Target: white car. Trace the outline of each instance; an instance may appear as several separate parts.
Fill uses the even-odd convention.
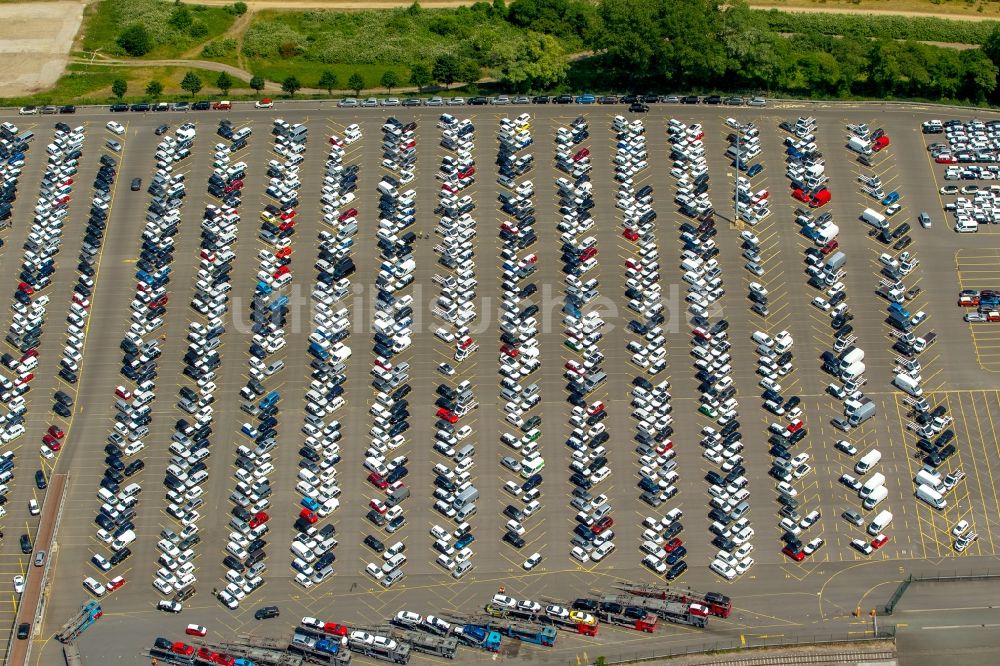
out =
[[[113,133],[120,136],[125,134],[126,130],[124,126],[119,123],[115,121],[110,121],[106,124],[106,128]]]
[[[589,555],[580,547],[577,546],[571,549],[571,556],[578,561],[582,563],[586,563],[590,561]]]
[[[260,100],[256,101],[254,106],[259,109],[263,108],[266,109],[273,108],[274,105],[272,99],[267,98]]]
[[[13,577],[13,585],[16,593],[19,594],[23,593],[25,586],[25,577],[22,575],[17,575]]]
[[[831,307],[830,303],[821,297],[818,296],[812,299],[812,305],[823,311],[829,311]]]
[[[542,557],[540,553],[536,552],[530,556],[523,562],[522,567],[527,571],[529,571],[536,567],[542,560]]]
[[[722,576],[728,580],[732,580],[738,576],[737,572],[733,567],[719,559],[714,559],[710,565],[710,569],[714,572]]]
[[[968,521],[964,520],[960,520],[954,527],[952,530],[952,534],[954,537],[958,537],[965,533],[968,529],[970,525]]]

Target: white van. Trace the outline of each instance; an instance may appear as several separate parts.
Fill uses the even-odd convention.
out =
[[[916,493],[916,497],[938,510],[942,510],[947,506],[947,502],[940,492],[928,485],[921,484],[917,489]]]
[[[976,220],[969,219],[961,219],[955,224],[954,229],[956,233],[977,233],[979,224]]]
[[[539,472],[544,468],[545,464],[544,458],[540,456],[529,460],[523,461],[521,464],[521,468],[520,473],[523,478],[527,479]]]
[[[884,486],[879,486],[867,497],[863,501],[862,505],[864,509],[868,511],[872,510],[888,497],[888,489]]]
[[[877,488],[884,485],[885,481],[885,476],[880,473],[874,473],[864,484],[858,491],[861,498],[865,498],[872,494],[875,490]]]
[[[136,533],[132,530],[128,530],[123,533],[116,539],[112,542],[111,546],[112,550],[117,552],[133,543],[136,539]]]
[[[890,524],[893,518],[893,514],[887,510],[883,510],[872,521],[867,528],[868,533],[874,536],[884,531],[886,527]]]
[[[867,453],[856,463],[855,472],[863,475],[870,471],[873,467],[879,463],[882,453],[877,449],[873,449]]]
[[[920,469],[914,478],[914,481],[917,486],[925,485],[939,492],[941,492],[945,489],[941,478],[939,474],[930,471],[926,469]]]

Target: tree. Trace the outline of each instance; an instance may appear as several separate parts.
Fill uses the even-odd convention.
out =
[[[568,70],[567,58],[557,39],[553,36],[529,31],[521,40],[512,43],[500,44],[490,52],[490,60],[497,69],[497,79],[520,92],[526,92],[532,89],[546,89],[554,87],[563,81]]]
[[[335,72],[328,70],[324,70],[319,79],[317,87],[328,90],[328,95],[332,95],[332,90],[338,87],[339,83],[339,79]]]
[[[418,63],[411,66],[410,73],[409,82],[417,87],[418,90],[430,85],[434,81],[430,70],[425,65]]]
[[[469,59],[461,62],[458,73],[458,80],[465,84],[472,85],[478,82],[482,75],[481,69],[476,61]]]
[[[399,86],[401,82],[398,74],[393,70],[386,70],[380,79],[380,85],[388,90],[390,94],[393,88]]]
[[[443,54],[437,58],[433,66],[432,73],[434,80],[444,84],[446,88],[458,79],[459,73],[459,62],[456,57],[449,54]]]
[[[250,78],[249,84],[252,89],[258,92],[258,93],[264,89],[265,85],[265,81],[263,77],[256,75]]]
[[[192,96],[198,93],[202,89],[203,85],[201,78],[193,71],[188,71],[185,75],[181,82],[180,87],[188,92]]]
[[[237,1],[232,6],[232,11],[235,15],[240,16],[244,14],[248,11],[248,7],[246,3],[241,1]]]
[[[128,87],[126,81],[122,79],[115,79],[112,84],[111,87],[112,92],[119,100],[123,98],[127,91]]]
[[[999,25],[993,29],[993,30],[985,42],[982,46],[982,51],[996,64],[1000,67],[1000,25]]]
[[[282,83],[282,90],[292,98],[295,94],[302,86],[299,80],[294,76],[288,76]]]
[[[365,83],[363,78],[360,73],[354,71],[349,78],[347,84],[349,89],[354,91],[356,96],[360,96],[361,91],[365,88]]]
[[[153,47],[153,41],[147,29],[142,24],[133,24],[121,32],[116,41],[119,47],[127,54],[134,57],[144,56],[151,51]]]
[[[223,95],[227,95],[235,82],[231,76],[226,72],[220,72],[216,80],[216,87],[222,91]]]
[[[148,83],[145,90],[146,95],[152,98],[158,98],[162,94],[163,90],[163,86],[159,81],[153,80]]]
[[[657,45],[662,41],[661,32],[656,23],[656,14],[653,3],[648,0],[605,0],[599,4],[598,11],[603,27],[596,35],[595,46],[604,51],[612,68],[618,72],[626,74],[629,79],[643,78],[644,73],[654,71],[658,58],[659,47]]]
[[[965,70],[966,84],[966,93],[971,100],[981,103],[996,90],[998,81],[998,67],[987,55],[982,49],[971,49],[961,52],[960,57]]]
[[[193,18],[190,11],[186,5],[182,4],[178,4],[172,12],[167,22],[171,27],[179,31],[185,31],[190,28]]]

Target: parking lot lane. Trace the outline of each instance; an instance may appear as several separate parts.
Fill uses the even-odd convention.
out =
[[[958,520],[965,519],[970,512],[974,518],[969,521],[980,537],[967,552],[990,555],[996,554],[996,543],[993,532],[994,518],[1000,511],[1000,500],[997,495],[990,451],[997,446],[997,435],[991,415],[991,404],[995,404],[996,392],[948,393],[949,410],[961,424],[953,423],[952,427],[959,426],[957,436],[959,451],[948,463],[948,471],[963,470],[967,476],[948,495],[949,507],[946,538],[949,542],[949,550],[954,551],[952,546],[953,538],[950,531]],[[958,411],[952,411],[958,402]]]

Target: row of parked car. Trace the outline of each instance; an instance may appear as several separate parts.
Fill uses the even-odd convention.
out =
[[[228,498],[233,504],[223,562],[226,569],[222,588],[216,588],[217,599],[230,609],[238,608],[244,599],[263,584],[263,574],[267,570],[265,537],[269,530],[272,488],[270,478],[275,468],[272,453],[277,446],[281,393],[276,390],[268,390],[266,384],[286,367],[283,356],[277,353],[286,346],[285,329],[289,309],[287,296],[283,293],[292,280],[291,260],[298,190],[298,167],[303,162],[307,127],[277,119],[272,124],[272,152],[284,160],[272,159],[268,165],[268,184],[264,194],[274,202],[266,203],[259,216],[260,227],[257,236],[264,247],[257,252],[258,272],[249,314],[254,335],[248,348],[248,381],[240,391],[243,402],[240,409],[255,420],[242,423],[241,434],[249,440],[235,449],[235,488]],[[246,165],[241,162],[231,165],[224,161],[217,166],[223,171],[221,184],[224,196],[237,198],[222,201],[233,209],[233,219],[239,220],[238,206]],[[240,129],[229,138],[233,142],[246,140],[238,137]]]
[[[333,273],[351,266],[351,250],[357,226],[355,209],[340,210],[354,201],[357,184],[357,166],[344,164],[346,140],[353,142],[361,138],[359,127],[352,125],[346,129],[345,139],[331,134],[329,152],[324,167],[322,203],[324,219],[337,233],[321,229],[318,239],[318,255],[314,267],[316,275],[311,294],[314,310],[313,325],[308,350],[312,372],[310,385],[307,391],[303,429],[306,439],[299,451],[300,459],[296,491],[301,495],[299,515],[296,522],[297,533],[291,546],[293,557],[291,564],[300,585],[307,587],[321,583],[333,575],[334,549],[337,544],[335,526],[330,523],[320,526],[340,505],[335,465],[340,461],[340,421],[331,417],[347,403],[344,397],[345,363],[353,350],[343,342],[350,334],[348,310],[338,305],[349,293],[350,281],[347,277],[331,280]]]
[[[563,173],[555,182],[562,218],[557,227],[560,231],[562,271],[564,275],[563,323],[566,347],[574,354],[563,365],[571,411],[569,418],[570,435],[566,442],[573,451],[570,466],[570,482],[573,488],[570,506],[576,512],[570,556],[583,563],[600,561],[616,550],[613,512],[614,507],[600,490],[611,474],[607,445],[611,441],[606,422],[609,416],[607,405],[599,396],[604,394],[607,374],[603,366],[604,357],[599,344],[603,338],[605,323],[599,312],[588,306],[599,297],[598,282],[593,273],[597,267],[598,250],[596,237],[589,234],[596,224],[591,212],[594,205],[590,148],[585,144],[590,137],[588,122],[579,116],[566,127],[559,127],[556,132],[556,168]],[[644,144],[631,151],[623,149],[617,154],[616,173],[631,187],[631,178],[639,172],[634,166],[645,159]]]
[[[417,234],[405,230],[415,223],[415,191],[398,189],[413,180],[417,159],[415,122],[405,124],[391,116],[382,127],[383,168],[387,171],[376,186],[379,197],[379,220],[377,232],[380,264],[376,281],[377,293],[375,305],[373,345],[371,349],[373,386],[377,390],[375,403],[368,409],[373,421],[371,446],[367,449],[364,466],[370,484],[384,493],[384,498],[374,496],[369,502],[368,521],[388,535],[394,535],[406,525],[407,521],[402,504],[411,494],[402,480],[408,475],[408,457],[400,449],[408,444],[405,435],[409,428],[409,364],[405,359],[412,344],[413,306],[412,286],[416,265],[412,248]],[[370,534],[364,538],[365,545],[382,556],[382,562],[368,562],[366,572],[384,587],[389,588],[404,577],[405,546],[401,540],[387,547],[380,537]]]
[[[248,126],[234,131],[229,120],[223,120],[215,133],[224,140],[214,145],[213,170],[208,179],[206,192],[220,204],[208,204],[202,215],[198,273],[190,306],[200,317],[189,324],[182,373],[189,384],[179,388],[177,408],[186,415],[176,422],[168,450],[172,454],[165,479],[167,488],[168,514],[184,523],[192,520],[199,509],[204,510],[204,485],[208,480],[209,439],[215,415],[216,372],[221,362],[223,319],[227,314],[236,231],[240,220],[239,209],[246,166],[242,161],[232,165],[232,156],[246,147],[251,131]],[[161,534],[160,548],[166,565],[156,572],[155,586],[166,596],[172,587],[179,596],[162,604],[165,610],[178,610],[183,599],[193,594],[193,581],[186,587],[189,579],[170,570],[169,562],[177,550],[182,554],[200,542],[200,534],[188,535],[179,543],[171,533]],[[194,424],[187,421],[189,416],[194,418]]]
[[[746,489],[738,416],[738,402],[735,397],[726,321],[711,322],[718,300],[725,294],[721,270],[716,257],[720,253],[715,241],[714,209],[708,194],[709,182],[703,144],[704,132],[700,124],[686,125],[676,119],[670,119],[667,130],[676,172],[676,200],[681,206],[681,211],[693,220],[680,226],[682,248],[681,263],[684,281],[688,284],[687,309],[692,327],[691,350],[699,386],[699,413],[714,423],[701,429],[703,457],[719,467],[709,471],[705,478],[710,484],[709,516],[713,538],[712,544],[719,549],[709,565],[712,571],[731,580],[753,567],[751,539],[754,533],[749,523],[749,493]],[[744,163],[756,156],[753,150],[745,150],[742,146],[727,153],[730,159]],[[669,561],[678,548],[678,540],[661,546]]]
[[[636,368],[631,385],[631,415],[635,422],[635,439],[641,500],[657,509],[676,495],[677,466],[672,439],[673,421],[669,383],[665,379],[655,386],[646,378],[658,375],[666,369],[665,337],[660,326],[665,320],[660,282],[659,257],[654,225],[656,213],[653,207],[653,187],[620,180],[616,197],[616,207],[622,211],[622,236],[630,243],[625,262],[625,294],[634,317],[626,327],[632,335],[625,345]],[[649,518],[655,525],[646,525],[640,544],[644,566],[672,581],[687,570],[686,549],[677,535],[683,526],[676,521],[666,533],[660,526],[660,518]],[[647,159],[645,128],[640,120],[629,121],[617,115],[612,122],[616,143],[616,165],[621,166],[629,161]],[[590,509],[600,509],[606,498],[602,495],[590,501]],[[605,547],[596,548],[590,559],[597,559]]]
[[[185,193],[183,175],[174,174],[174,169],[190,152],[196,133],[194,126],[189,124],[178,129],[173,136],[164,136],[155,155],[156,171],[149,188],[150,197],[136,274],[135,294],[130,305],[130,325],[119,346],[123,354],[121,373],[131,384],[116,387],[114,427],[108,437],[105,449],[107,468],[98,495],[103,502],[97,515],[98,538],[111,546],[112,556],[106,559],[98,552],[91,560],[101,570],[109,570],[131,556],[130,547],[137,538],[133,522],[143,487],[134,481],[119,490],[119,486],[144,468],[143,460],[127,460],[145,448],[143,438],[149,436],[155,392],[156,364],[161,352],[157,331],[164,325],[174,243]],[[171,571],[177,586],[171,585],[164,595],[176,591],[180,594],[194,583],[191,543],[186,543],[184,549],[173,547],[174,556],[161,550],[160,564]],[[178,543],[195,535],[197,528],[192,519],[188,533],[174,536]],[[181,481],[177,487],[183,494],[186,486]],[[187,517],[178,507],[174,513]]]
[[[534,170],[534,157],[528,150],[534,143],[530,113],[523,113],[514,118],[502,117],[497,137],[498,183],[505,188],[498,196],[501,213],[499,236],[502,242],[500,274],[503,302],[501,308],[501,328],[498,353],[500,365],[499,398],[504,407],[504,428],[515,427],[516,431],[502,431],[500,439],[511,451],[499,460],[505,472],[517,476],[504,480],[504,489],[513,501],[502,509],[503,532],[499,540],[518,550],[525,547],[530,518],[540,512],[542,475],[546,460],[541,456],[542,418],[536,413],[541,401],[541,385],[533,379],[541,364],[538,340],[538,306],[534,303],[538,289],[530,278],[538,268],[536,254],[526,251],[537,242],[533,181],[529,179],[517,181]],[[522,563],[523,570],[532,570],[544,560],[541,552],[533,552]]]
[[[920,294],[920,288],[907,289],[901,280],[919,266],[919,261],[907,251],[895,256],[885,253],[880,256],[880,286],[876,294],[889,301],[886,322],[892,327],[891,332],[896,339],[892,347],[895,353],[892,386],[903,393],[903,403],[907,405],[907,428],[918,436],[916,457],[922,458],[923,465],[913,478],[915,496],[934,510],[941,511],[947,507],[946,495],[964,479],[965,473],[960,469],[953,469],[943,477],[940,467],[957,452],[954,429],[949,428],[954,421],[944,404],[931,408],[922,389],[922,367],[918,356],[938,338],[934,332],[917,333],[928,316],[925,311],[910,312],[906,303]],[[867,532],[876,538],[865,549],[864,544],[853,544],[861,552],[880,545],[887,539],[881,534],[892,519],[892,513],[883,509],[868,525]],[[966,521],[962,521],[952,529],[953,546],[958,553],[966,550],[979,536]],[[875,503],[884,492],[870,477],[857,491],[865,498],[865,507]],[[957,122],[939,128],[954,137],[956,147],[963,149],[971,147],[960,143],[966,141],[978,142],[983,138],[968,139]],[[860,459],[855,470],[860,474],[877,465],[882,453],[874,449]],[[979,135],[985,131],[983,123],[974,120],[969,127],[969,134]],[[923,212],[917,217],[922,227],[930,226],[929,217]],[[937,133],[932,126],[938,121],[923,124],[925,133]],[[865,211],[863,218],[872,224],[870,211]],[[956,230],[963,224],[959,219]],[[980,296],[975,303],[983,302]]]
[[[446,376],[452,376],[479,347],[469,332],[468,324],[477,319],[474,241],[477,231],[477,221],[472,215],[475,205],[470,196],[458,196],[475,182],[476,167],[472,152],[475,140],[475,128],[470,120],[442,113],[436,126],[441,130],[441,146],[449,151],[442,156],[436,179],[442,183],[439,192],[438,223],[433,233],[441,238],[435,249],[439,264],[447,271],[432,278],[440,290],[432,311],[440,324],[434,332],[438,342],[447,345],[454,361],[441,364],[438,369]],[[443,459],[434,465],[434,496],[437,511],[457,523],[459,527],[451,532],[437,525],[431,528],[437,564],[457,580],[473,569],[471,544],[475,539],[468,519],[476,513],[479,490],[470,481],[477,450],[472,426],[453,423],[453,416],[460,418],[478,406],[471,383],[448,380],[436,386],[434,407],[438,409],[433,448]]]

